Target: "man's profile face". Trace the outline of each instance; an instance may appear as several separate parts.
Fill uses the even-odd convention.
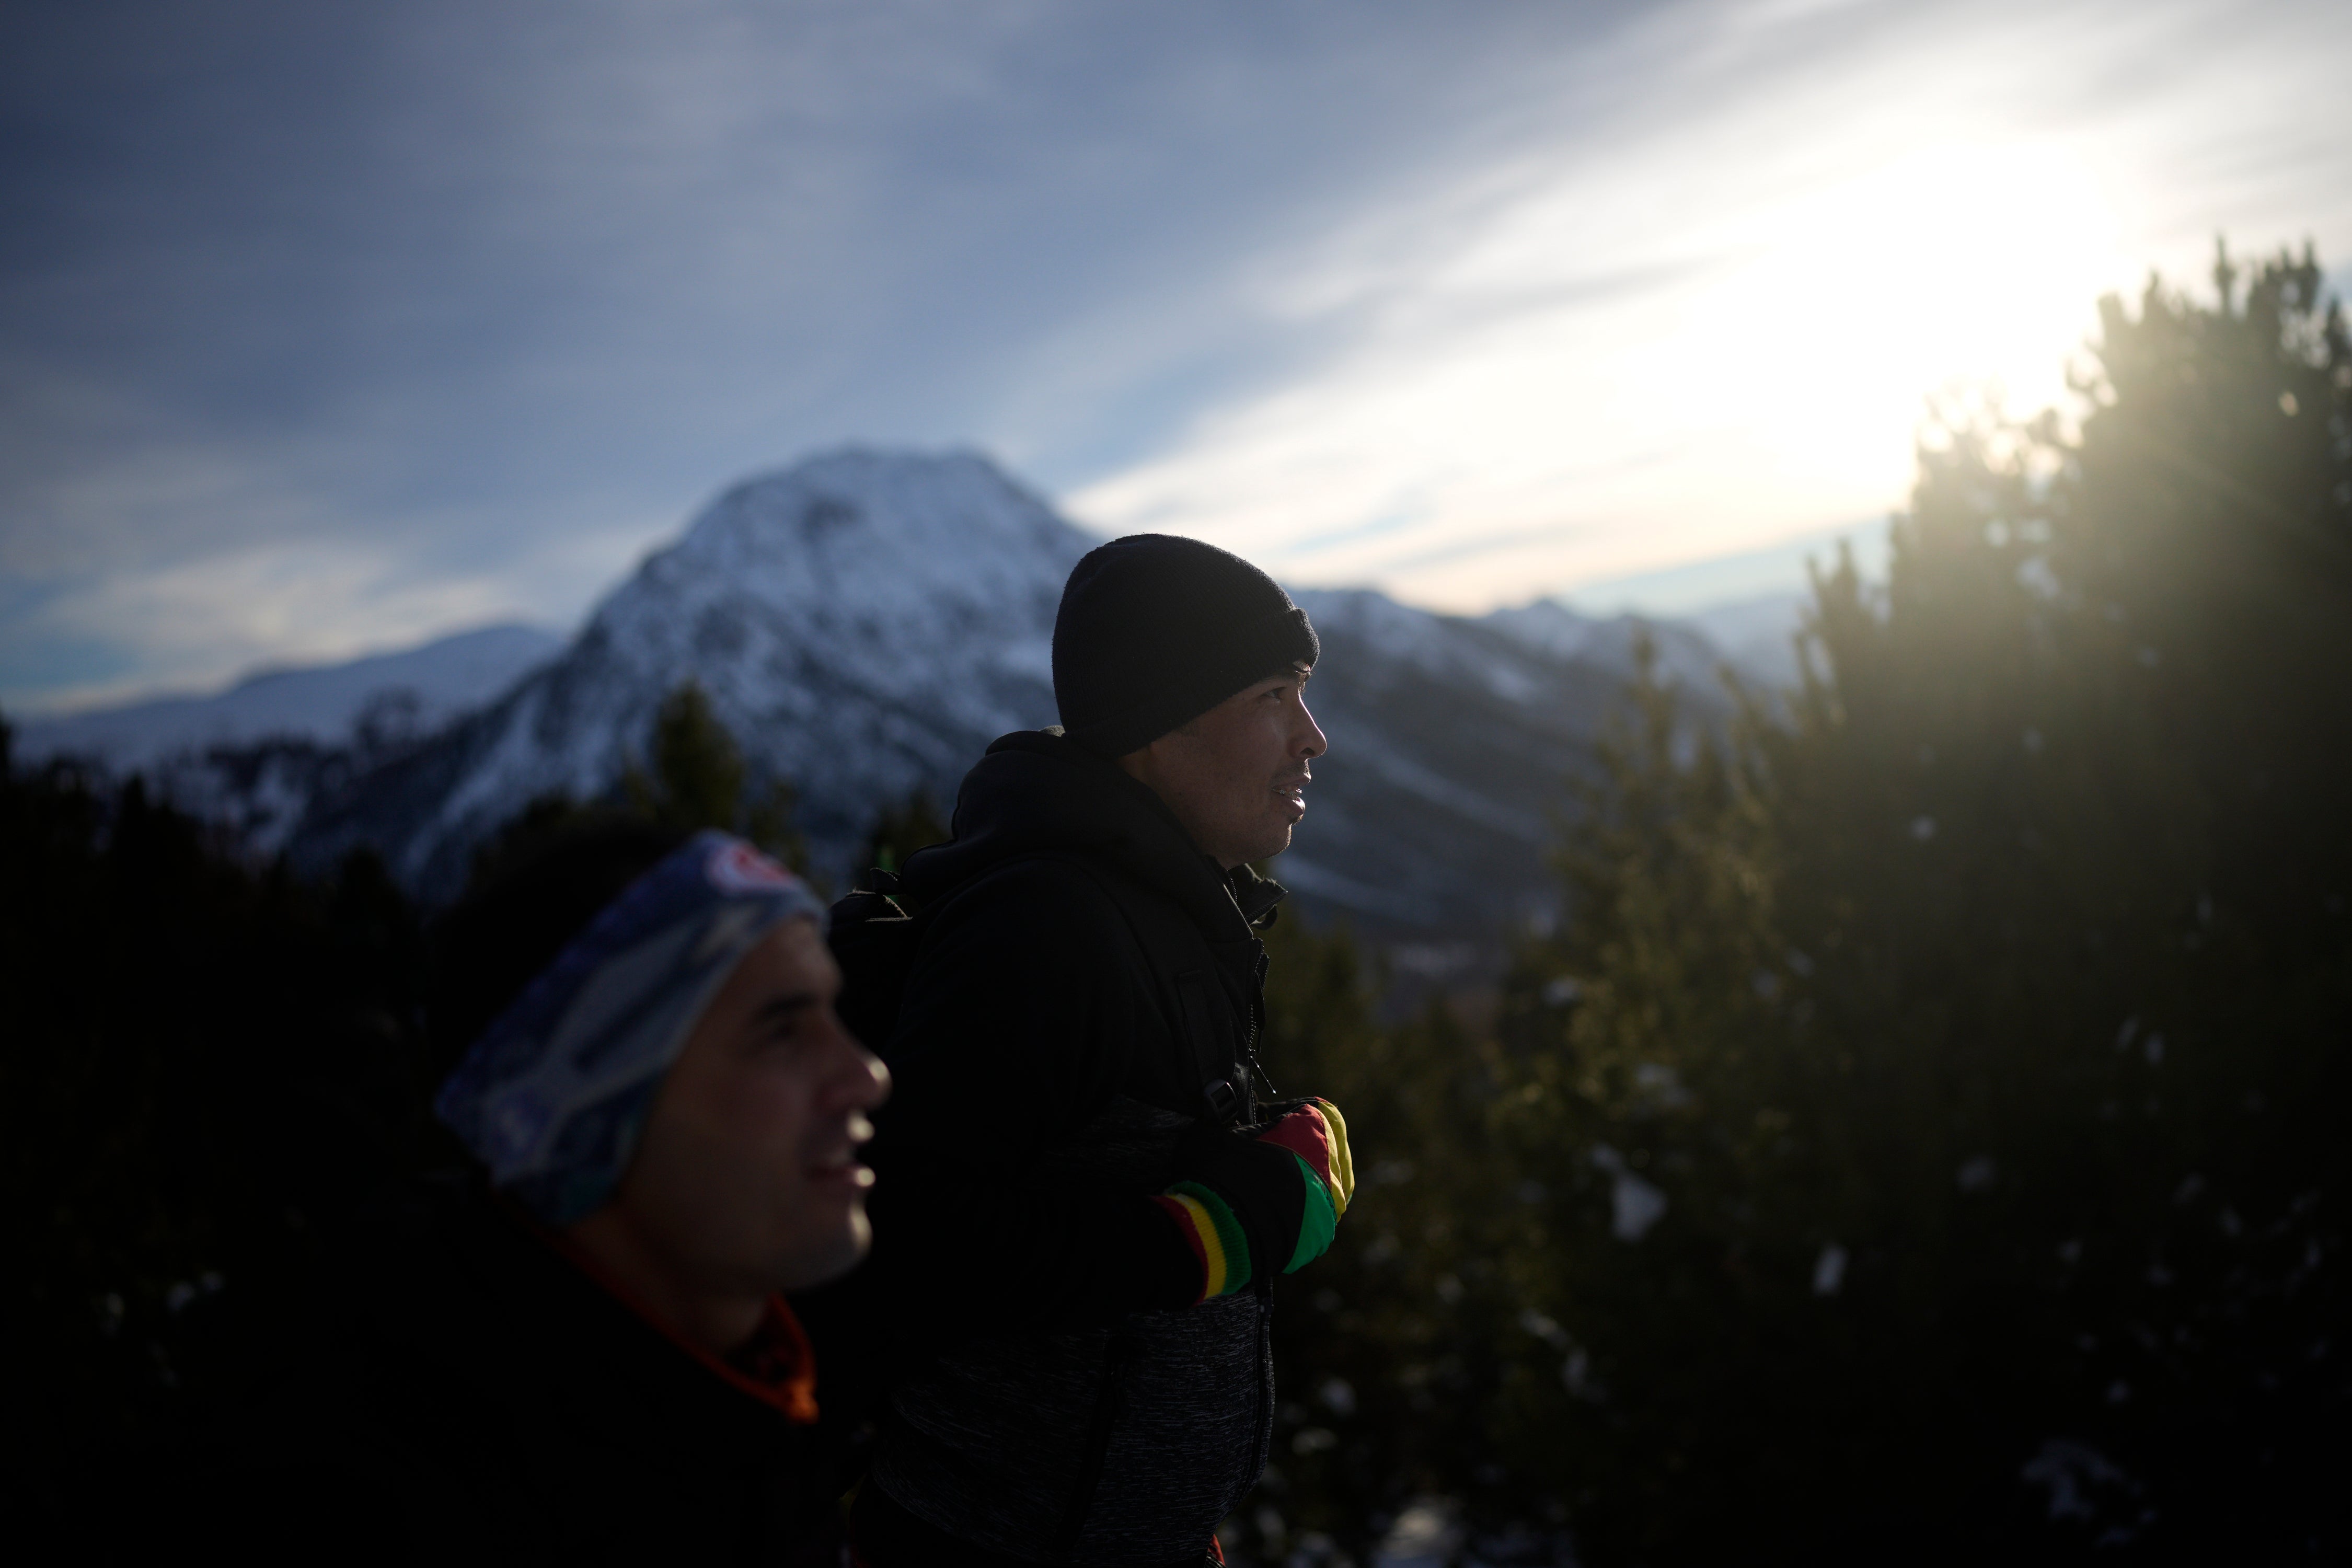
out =
[[[846,1272],[864,1252],[871,1237],[863,1202],[873,1175],[855,1156],[873,1131],[865,1115],[888,1094],[887,1070],[846,1032],[833,1010],[840,973],[812,921],[797,918],[784,922],[745,954],[700,1018],[664,1079],[613,1205],[638,1240],[677,1279],[706,1289],[763,1293],[807,1287]]]
[[[1310,778],[1310,760],[1326,752],[1328,743],[1303,701],[1308,672],[1302,670],[1257,681],[1187,724],[1119,760],[1119,766],[1155,789],[1202,849],[1227,868],[1277,854],[1288,847],[1293,828],[1305,814],[1304,790]]]

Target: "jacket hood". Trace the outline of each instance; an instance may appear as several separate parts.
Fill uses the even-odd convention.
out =
[[[926,902],[1001,862],[1042,852],[1074,854],[1100,860],[1171,897],[1212,940],[1246,940],[1285,895],[1283,888],[1243,865],[1228,874],[1193,843],[1181,823],[1150,787],[1053,730],[1015,731],[994,742],[959,787],[950,842],[915,852],[907,861],[900,882],[914,900]]]

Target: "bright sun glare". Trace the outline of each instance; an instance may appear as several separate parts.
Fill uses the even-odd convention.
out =
[[[1643,250],[1639,236],[1658,230],[1659,184],[1648,169],[1559,171],[1492,205],[1450,248],[1408,260],[1360,293],[1359,345],[1326,371],[1211,417],[1180,450],[1075,497],[1080,514],[1114,528],[1172,527],[1258,555],[1303,582],[1371,582],[1416,602],[1473,610],[1568,585],[1881,515],[1902,503],[1927,400],[1955,389],[1999,387],[2011,409],[2031,410],[2063,397],[2063,364],[2092,326],[2096,295],[2122,281],[2116,226],[2102,181],[2065,150],[2022,142],[1918,143],[1870,163],[1846,147],[1748,189],[1722,176],[1678,195],[1713,216],[1677,226],[1674,256]],[[1389,237],[1355,237],[1359,252]]]
[[[2063,363],[2090,328],[2094,298],[2116,280],[2116,235],[2099,184],[2074,161],[2049,150],[2012,144],[1930,147],[1778,209],[1754,262],[1738,270],[1706,303],[1694,327],[1725,358],[1726,382],[1745,401],[1759,447],[1822,480],[1908,473],[1909,437],[1926,397],[1957,382],[1990,384],[2017,409],[2032,410],[2063,397]]]

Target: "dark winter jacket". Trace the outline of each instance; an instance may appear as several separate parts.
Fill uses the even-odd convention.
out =
[[[245,1440],[236,1486],[266,1482],[274,1511],[332,1500],[338,1513],[312,1558],[513,1564],[606,1562],[777,1564],[835,1559],[808,1550],[838,1531],[832,1476],[816,1468],[804,1345],[787,1310],[772,1319],[756,1358],[718,1362],[668,1336],[478,1186],[449,1183],[352,1237],[352,1266],[330,1273],[302,1324],[296,1366]]]
[[[1151,1196],[1170,1185],[1177,1141],[1203,1115],[1246,1120],[1265,953],[1254,931],[1282,891],[1244,869],[1227,877],[1147,787],[1050,731],[1009,734],[993,744],[959,792],[953,841],[911,857],[902,884],[925,923],[886,1057],[897,1084],[874,1145],[876,1276],[910,1324],[867,1483],[887,1500],[861,1506],[861,1543],[875,1568],[976,1559],[926,1552],[926,1531],[1017,1561],[1154,1567],[1204,1558],[1215,1526],[1258,1480],[1271,1428],[1272,1390],[1265,1289],[1192,1306],[1201,1281],[1190,1251]]]

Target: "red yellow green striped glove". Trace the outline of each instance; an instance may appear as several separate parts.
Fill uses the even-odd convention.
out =
[[[1202,1268],[1201,1300],[1234,1293],[1264,1277],[1295,1271],[1324,1254],[1352,1194],[1354,1179],[1344,1120],[1330,1102],[1311,1099],[1255,1133],[1232,1131],[1207,1122],[1197,1128],[1178,1154],[1179,1181],[1155,1200],[1176,1224]]]

